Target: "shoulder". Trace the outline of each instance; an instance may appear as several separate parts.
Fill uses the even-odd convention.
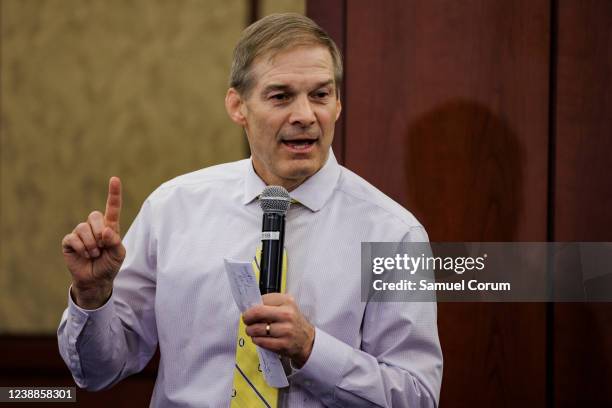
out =
[[[244,177],[244,172],[249,159],[216,165],[181,175],[174,178],[160,185],[149,197],[148,201],[162,201],[172,196],[187,194],[196,194],[209,191],[231,187],[235,187],[239,184],[242,185]]]
[[[352,208],[357,208],[361,211],[367,213],[372,220],[377,223],[387,224],[389,227],[412,231],[420,229],[424,237],[426,237],[425,229],[415,216],[405,208],[358,175],[344,167],[341,166],[341,174],[337,190]]]

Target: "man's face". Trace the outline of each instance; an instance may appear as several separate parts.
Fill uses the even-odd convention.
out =
[[[327,48],[320,46],[302,46],[291,50],[278,53],[271,59],[266,55],[258,58],[253,62],[252,71],[255,85],[246,98],[239,96],[234,90],[234,97],[240,100],[234,102],[234,111],[228,106],[228,110],[233,120],[245,127],[252,155],[254,167],[259,176],[268,184],[281,185],[290,190],[300,184],[315,173],[324,165],[333,139],[334,125],[340,113],[341,105],[335,90],[333,61]],[[225,103],[233,97],[231,88]]]

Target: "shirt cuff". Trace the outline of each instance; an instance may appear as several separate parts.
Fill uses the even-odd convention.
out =
[[[87,382],[83,373],[80,353],[77,344],[82,337],[90,338],[107,329],[114,314],[113,305],[113,298],[112,294],[108,301],[100,307],[94,310],[87,310],[80,307],[73,301],[70,286],[68,294],[68,306],[65,325],[62,338],[63,350],[61,351],[77,385],[82,388],[87,388]]]
[[[312,350],[308,359],[302,368],[298,370],[294,368],[292,374],[288,377],[292,382],[300,385],[314,394],[327,400],[333,399],[334,390],[343,378],[343,372],[347,362],[353,350],[352,347],[321,330],[315,327],[315,338]]]
[[[69,289],[68,298],[68,314],[69,324],[72,324],[77,336],[77,338],[84,326],[89,326],[93,325],[102,328],[108,327],[114,314],[113,305],[113,292],[105,304],[96,309],[84,309],[77,305],[74,301],[71,294],[72,285]]]

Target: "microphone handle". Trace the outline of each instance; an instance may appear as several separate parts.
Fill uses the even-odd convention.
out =
[[[261,294],[274,293],[280,293],[281,289],[282,268],[284,241],[285,219],[284,214],[276,213],[264,213],[262,227],[262,250],[260,264],[260,279],[259,283]]]

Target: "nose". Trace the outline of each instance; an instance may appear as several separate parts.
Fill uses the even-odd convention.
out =
[[[299,126],[305,128],[309,127],[315,123],[316,119],[314,112],[311,105],[310,101],[306,95],[300,95],[294,102],[292,107],[292,111],[290,117],[290,122],[292,125]]]

